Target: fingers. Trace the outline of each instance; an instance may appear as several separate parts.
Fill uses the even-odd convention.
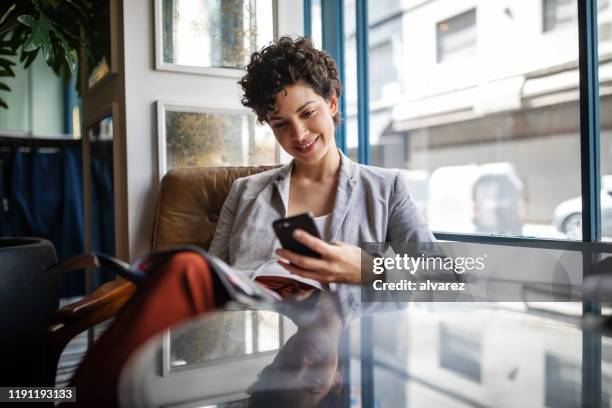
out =
[[[308,256],[301,255],[288,250],[282,249],[277,249],[276,252],[280,257],[287,260],[293,264],[301,268],[310,270],[323,269],[327,268],[327,262],[323,260],[316,258]]]
[[[294,231],[293,236],[297,241],[305,245],[314,251],[319,253],[323,257],[328,257],[330,254],[330,245],[324,241],[302,230],[298,229]]]
[[[288,263],[278,260],[277,262],[284,268],[293,274],[298,275],[302,277],[311,279],[327,284],[333,281],[332,276],[323,272],[304,269]]]

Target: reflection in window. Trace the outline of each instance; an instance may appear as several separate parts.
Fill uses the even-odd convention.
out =
[[[581,381],[582,377],[580,365],[574,361],[568,360],[550,353],[545,353],[545,406],[552,407],[576,407],[581,406]]]
[[[482,351],[481,338],[478,332],[470,332],[458,327],[454,327],[446,323],[441,323],[439,327],[439,334],[440,338],[439,345],[439,361],[440,367],[456,372],[477,383],[481,383],[481,367]]]
[[[244,113],[196,112],[186,112],[166,110],[166,144],[167,170],[183,167],[214,166],[250,165],[273,164],[277,163],[275,139],[268,127],[256,125],[254,116]]]
[[[251,53],[273,40],[273,30],[274,24],[272,0],[210,0],[204,1],[182,0],[162,0],[163,63],[202,67],[237,68],[244,67]]]
[[[476,10],[471,10],[452,18],[444,21],[437,24],[437,62],[440,62],[464,58],[476,54],[477,35],[476,28]]]

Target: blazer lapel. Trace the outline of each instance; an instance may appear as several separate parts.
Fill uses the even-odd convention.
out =
[[[286,217],[287,213],[289,195],[290,181],[290,177],[291,171],[293,167],[293,160],[280,168],[278,174],[274,180],[274,187],[277,193],[281,200],[284,209],[283,216]]]
[[[329,237],[326,237],[330,243],[336,239],[340,228],[350,208],[352,208],[357,197],[355,193],[356,176],[355,171],[355,164],[346,156],[341,151],[341,167],[336,196],[332,215],[331,226],[329,230]]]

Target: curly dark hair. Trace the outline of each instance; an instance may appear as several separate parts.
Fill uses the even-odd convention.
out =
[[[241,101],[243,105],[250,108],[256,113],[258,122],[263,123],[267,121],[267,114],[276,111],[275,104],[275,95],[289,85],[302,81],[309,86],[319,95],[328,101],[334,94],[339,98],[342,88],[336,63],[328,54],[313,47],[312,43],[309,38],[300,37],[295,40],[285,36],[266,46],[260,51],[253,53],[246,68],[246,75],[239,81],[244,93]],[[338,124],[340,120],[339,113],[334,116],[334,123]]]

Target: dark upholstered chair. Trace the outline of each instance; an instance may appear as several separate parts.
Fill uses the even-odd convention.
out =
[[[205,249],[209,247],[214,234],[219,214],[233,181],[237,178],[246,176],[274,168],[274,166],[260,166],[258,167],[230,167],[174,169],[167,173],[162,180],[157,201],[151,247],[153,251],[182,245],[197,245]],[[135,291],[134,284],[120,278],[102,285],[82,300],[63,307],[56,311],[48,328],[46,343],[47,348],[46,377],[48,383],[53,384],[60,354],[70,340],[80,333],[98,324],[115,316]]]

